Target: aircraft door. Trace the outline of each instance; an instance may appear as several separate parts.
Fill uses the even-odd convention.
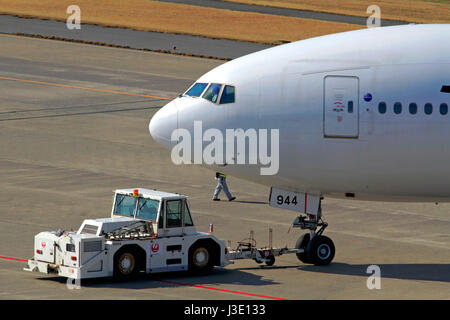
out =
[[[359,132],[359,78],[351,76],[326,76],[324,79],[324,136],[327,138],[358,138]]]

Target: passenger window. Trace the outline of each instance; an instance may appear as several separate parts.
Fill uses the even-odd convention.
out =
[[[402,104],[400,102],[396,102],[394,105],[394,113],[396,114],[400,114],[402,110]]]
[[[384,102],[380,102],[378,108],[380,114],[385,114],[387,109],[386,103]]]
[[[166,227],[168,228],[181,227],[181,223],[182,221],[181,216],[182,212],[181,207],[181,200],[171,200],[167,201],[167,223]]]
[[[203,92],[207,85],[207,83],[195,83],[185,94],[185,95],[195,97],[199,97]]]
[[[220,84],[218,84],[212,83],[208,88],[204,94],[203,93],[203,98],[204,98],[214,103],[215,103],[218,101],[220,90],[222,85]]]
[[[440,111],[441,115],[446,115],[448,112],[448,105],[446,103],[442,103],[440,106]]]
[[[221,97],[220,104],[233,103],[235,102],[235,88],[232,86],[226,85],[224,88],[223,92]]]
[[[353,101],[348,101],[348,113],[353,113]]]
[[[433,109],[432,104],[430,103],[426,103],[424,107],[424,110],[425,114],[430,115],[432,113]]]
[[[410,114],[416,114],[418,109],[417,104],[415,103],[410,103],[409,106],[409,110]]]
[[[184,220],[185,226],[193,226],[193,223],[188,206],[186,200],[185,202],[185,211]]]

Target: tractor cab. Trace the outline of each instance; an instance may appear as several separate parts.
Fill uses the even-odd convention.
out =
[[[190,212],[186,196],[178,194],[139,188],[141,189],[122,189],[116,190],[114,200],[111,217],[113,218],[124,217],[151,224],[153,233],[158,237],[179,236],[196,233],[196,230]]]

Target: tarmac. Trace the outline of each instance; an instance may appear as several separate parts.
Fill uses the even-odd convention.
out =
[[[346,23],[366,26],[368,14],[366,17],[361,17],[341,14],[322,12],[307,10],[284,8],[267,5],[260,5],[230,2],[219,0],[158,0],[158,1],[171,3],[184,4],[206,7],[210,8],[231,10],[235,11],[250,12],[300,18],[326,21]],[[409,22],[397,20],[381,19],[381,26],[390,26],[408,24]],[[366,14],[366,11],[361,13]]]
[[[68,30],[65,22],[50,20],[44,20],[33,18],[23,18],[7,15],[0,15],[0,33],[9,34],[22,34],[35,35],[45,37],[55,37],[65,39],[72,39],[77,41],[98,42],[104,43],[110,45],[129,47],[135,49],[147,49],[155,51],[167,51],[180,54],[187,54],[201,56],[209,56],[222,59],[231,59],[271,47],[270,45],[243,41],[238,41],[223,39],[215,39],[197,36],[182,34],[176,34],[153,32],[86,24],[82,24],[81,29]]]
[[[22,18],[10,15],[0,14],[0,33],[9,34],[19,34],[36,35],[44,37],[53,37],[91,42],[99,42],[111,45],[127,47],[135,49],[147,49],[155,51],[165,51],[200,56],[208,56],[223,59],[231,59],[271,47],[271,45],[242,41],[209,38],[184,34],[174,34],[144,31],[88,24],[82,24],[80,30],[67,30],[65,22],[32,18]],[[360,17],[322,12],[255,5],[214,0],[159,0],[165,2],[194,5],[204,7],[245,12],[251,12],[282,16],[353,24],[366,26],[367,17]],[[381,19],[381,26],[389,26],[407,24],[409,22]],[[286,39],[279,39],[281,44]]]
[[[327,199],[323,203],[324,219],[330,224],[325,232],[336,244],[336,257],[330,265],[321,267],[302,264],[293,254],[278,257],[273,267],[264,267],[250,260],[239,261],[224,268],[217,268],[208,276],[196,276],[186,273],[143,275],[136,281],[118,283],[109,278],[85,281],[80,290],[69,290],[63,278],[22,271],[26,259],[33,256],[33,237],[40,232],[61,228],[77,230],[83,219],[108,217],[111,211],[113,190],[128,187],[145,187],[188,195],[195,224],[200,231],[207,231],[210,223],[214,224],[216,237],[231,241],[233,247],[254,229],[258,247],[268,245],[268,227],[274,230],[274,247],[293,246],[301,231],[289,228],[296,215],[292,212],[271,208],[268,204],[269,188],[232,177],[227,178],[230,189],[237,201],[211,201],[215,185],[214,172],[199,166],[177,166],[170,161],[170,152],[153,141],[148,131],[148,124],[153,114],[171,98],[182,92],[198,77],[223,61],[47,40],[0,35],[0,299],[323,299],[450,299],[450,204],[390,203]],[[367,268],[372,265],[380,266],[382,288],[369,290]]]

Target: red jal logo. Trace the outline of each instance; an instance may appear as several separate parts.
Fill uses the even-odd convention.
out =
[[[151,249],[153,253],[155,253],[159,251],[159,244],[157,243],[153,243]]]
[[[46,242],[42,242],[41,245],[44,249],[46,246]]]

